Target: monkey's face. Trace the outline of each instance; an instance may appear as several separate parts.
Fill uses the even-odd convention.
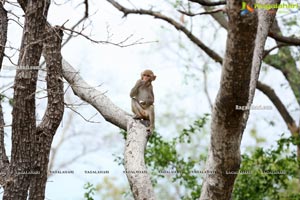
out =
[[[142,80],[146,82],[151,82],[152,80],[152,76],[147,74],[143,74],[142,76]]]
[[[146,70],[142,72],[141,75],[141,79],[146,82],[150,82],[155,80],[156,78],[156,77],[152,71],[150,70]]]

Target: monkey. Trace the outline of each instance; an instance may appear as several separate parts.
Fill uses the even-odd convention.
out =
[[[154,126],[155,122],[154,123],[155,118],[154,107],[153,102],[154,104],[154,95],[153,90],[152,83],[156,78],[156,77],[152,71],[153,70],[146,69],[148,70],[144,70],[141,74],[141,79],[137,80],[136,84],[135,85],[131,90],[130,94],[131,100],[131,104],[132,112],[136,115],[132,118],[136,119],[149,120],[150,122],[150,126],[148,126],[147,130],[148,132],[149,130],[152,135],[155,125]]]

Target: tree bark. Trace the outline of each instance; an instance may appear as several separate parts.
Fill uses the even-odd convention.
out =
[[[13,109],[12,114],[13,118],[12,123],[12,148],[11,161],[8,179],[4,188],[3,200],[22,200],[27,198],[30,181],[37,169],[34,169],[36,160],[34,160],[34,146],[36,139],[35,96],[38,69],[28,69],[30,68],[34,68],[39,66],[39,61],[41,56],[43,40],[49,2],[33,0],[26,4],[25,18],[25,22],[21,47],[18,64],[20,68],[17,69],[14,86]],[[22,70],[21,68],[28,68]]]
[[[105,94],[97,90],[86,82],[82,78],[79,74],[79,72],[74,69],[67,61],[63,59],[63,75],[64,77],[70,85],[75,95],[79,96],[83,100],[90,104],[103,116],[105,120],[125,130],[127,129],[127,125],[128,121],[132,116],[116,106]]]
[[[7,16],[7,12],[4,8],[2,3],[0,1],[0,31],[1,29],[0,38],[0,72],[1,70],[4,54],[7,37],[7,20],[8,22]],[[8,159],[6,155],[4,143],[4,127],[5,123],[4,122],[2,106],[1,104],[2,98],[1,93],[0,96],[0,171],[4,163],[8,163]]]
[[[3,112],[2,105],[2,94],[0,94],[0,185],[4,185],[5,183],[9,162],[6,152],[5,148],[4,135],[4,125],[5,125]],[[1,29],[0,38],[0,73],[3,60],[5,48],[7,37],[7,27],[8,25],[7,12],[4,8],[2,3],[0,1],[0,31]]]
[[[135,200],[154,200],[155,198],[154,192],[150,178],[145,163],[144,156],[144,152],[146,147],[147,141],[147,134],[146,127],[140,123],[136,123],[133,119],[129,120],[127,131],[128,131],[126,140],[124,157],[125,163],[125,168],[127,177]]]
[[[29,200],[43,200],[45,197],[45,189],[47,180],[47,176],[49,159],[49,155],[53,138],[60,123],[62,119],[64,111],[64,92],[63,87],[61,45],[63,34],[61,30],[58,28],[47,27],[47,34],[43,52],[45,58],[47,71],[47,75],[46,80],[47,84],[48,100],[47,108],[42,120],[42,122],[38,125],[36,133],[36,138],[34,148],[34,157],[36,161],[34,168],[38,170],[40,174],[33,176],[31,180],[29,192]]]
[[[4,139],[4,124],[5,126],[3,115],[2,103],[1,96],[0,97],[0,185],[4,185],[5,184],[6,176],[8,168],[9,162],[8,158],[6,154]]]
[[[7,30],[8,24],[7,11],[4,9],[3,4],[4,3],[0,2],[0,31],[1,29],[0,36],[0,70],[1,72],[3,58],[4,56],[5,47],[7,39]]]
[[[206,169],[214,172],[206,175],[203,185],[200,200],[206,200],[210,199],[227,200],[231,199],[232,190],[237,173],[239,169],[241,160],[240,155],[240,146],[243,132],[246,125],[249,114],[249,110],[238,110],[236,106],[245,106],[249,109],[253,100],[260,69],[265,42],[269,31],[270,26],[275,16],[263,10],[259,10],[251,15],[243,16],[240,15],[241,1],[235,0],[227,1],[228,19],[229,17],[228,27],[228,33],[225,60],[224,58],[220,88],[217,96],[212,116],[211,133],[211,140]],[[269,1],[263,3],[278,3],[275,1]]]

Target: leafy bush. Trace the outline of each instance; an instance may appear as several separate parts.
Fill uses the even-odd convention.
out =
[[[300,166],[296,156],[295,151],[290,151],[290,144],[294,144],[298,141],[294,138],[283,138],[283,134],[281,138],[277,142],[277,148],[264,150],[262,148],[258,148],[250,155],[246,154],[242,155],[241,171],[247,171],[251,174],[239,174],[236,180],[233,193],[233,199],[236,200],[245,200],[243,199],[252,200],[262,199],[269,200],[284,199],[299,200],[300,196],[299,191],[300,187],[299,180],[299,168]],[[291,188],[291,182],[297,182],[298,188]]]

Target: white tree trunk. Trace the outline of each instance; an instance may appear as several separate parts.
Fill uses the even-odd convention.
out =
[[[128,132],[126,141],[125,152],[125,164],[126,174],[135,200],[154,200],[154,193],[152,185],[149,174],[148,174],[144,159],[144,153],[147,142],[147,134],[146,127],[140,123],[136,123],[134,120],[130,120],[128,124]]]

